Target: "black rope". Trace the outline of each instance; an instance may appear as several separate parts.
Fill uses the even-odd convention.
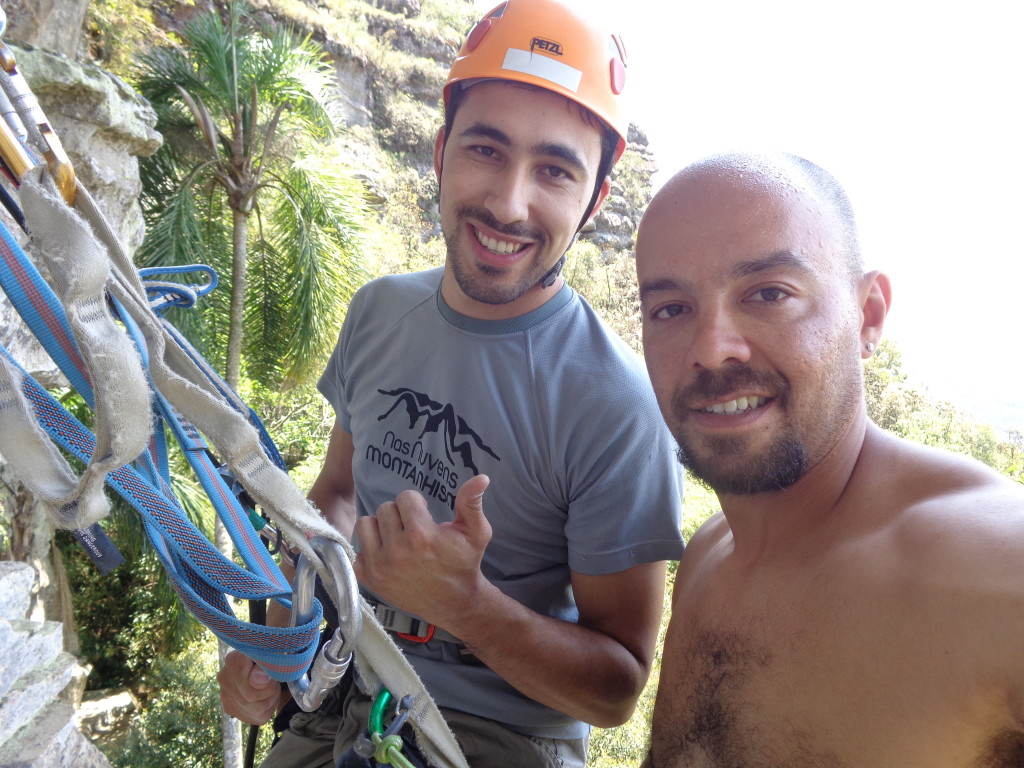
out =
[[[245,768],[254,768],[256,751],[260,726],[251,724],[248,729],[244,758],[243,764]],[[249,600],[249,612],[250,622],[261,625],[265,625],[267,608],[265,600]]]
[[[4,186],[0,185],[0,203],[14,219],[19,226],[24,232],[28,232],[26,220],[22,211],[15,200],[8,192]],[[7,164],[3,164],[5,168]]]

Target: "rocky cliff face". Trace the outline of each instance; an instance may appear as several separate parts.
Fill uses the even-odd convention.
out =
[[[110,763],[81,733],[76,724],[75,707],[85,681],[75,658],[62,649],[61,624],[35,619],[30,614],[30,597],[37,574],[27,563],[0,562],[0,768],[109,768]]]

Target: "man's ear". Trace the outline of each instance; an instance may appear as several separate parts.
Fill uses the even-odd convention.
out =
[[[871,352],[867,351],[867,345],[871,343],[873,349],[877,347],[881,339],[885,319],[891,305],[891,285],[888,276],[878,270],[863,274],[858,287],[858,296],[861,308],[862,320],[860,335],[861,339],[862,357],[871,357]]]
[[[435,173],[438,183],[440,183],[441,172],[445,142],[445,130],[442,126],[438,131],[437,135],[435,139],[433,155]]]
[[[596,199],[584,223],[588,222],[594,217],[609,193],[610,189],[610,176],[606,176],[602,183]]]

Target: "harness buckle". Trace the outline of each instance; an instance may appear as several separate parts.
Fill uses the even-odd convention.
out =
[[[415,643],[425,643],[433,639],[437,630],[436,626],[372,597],[368,599],[376,617],[384,629],[407,641]]]
[[[306,712],[314,711],[320,706],[329,690],[339,683],[352,661],[352,653],[362,628],[362,615],[358,586],[350,560],[341,544],[323,537],[314,537],[309,542],[314,551],[320,556],[330,576],[325,585],[337,609],[339,622],[334,634],[323,646],[307,673],[297,680],[289,682],[289,689],[297,704]],[[290,626],[298,626],[312,620],[316,573],[314,565],[303,552],[297,561],[293,590]]]
[[[426,624],[426,634],[424,635],[398,632],[394,633],[399,637],[407,641],[415,643],[425,643],[433,639],[436,629],[435,625],[431,624]],[[419,626],[423,622],[419,622],[416,628],[418,632]]]

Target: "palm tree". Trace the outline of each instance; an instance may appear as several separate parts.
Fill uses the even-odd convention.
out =
[[[166,266],[204,262],[230,278],[230,299],[226,302],[215,293],[197,318],[176,318],[203,352],[223,364],[230,386],[239,387],[244,357],[247,375],[263,387],[307,378],[334,340],[342,308],[363,278],[357,256],[358,236],[365,214],[361,186],[328,161],[329,151],[324,141],[337,130],[329,94],[333,73],[318,46],[282,27],[261,35],[248,21],[237,2],[226,8],[226,22],[215,12],[199,16],[184,28],[181,48],[159,48],[141,57],[138,89],[154,106],[165,142],[160,152],[142,163],[143,198],[149,233],[137,257],[141,266]]]
[[[165,141],[161,151],[141,164],[147,236],[137,257],[140,266],[174,266],[203,262],[230,276],[230,298],[227,303],[215,291],[199,313],[173,318],[206,356],[223,363],[227,383],[237,391],[242,380],[243,351],[248,378],[266,389],[307,378],[334,341],[342,309],[363,278],[357,259],[358,234],[365,216],[361,186],[338,170],[324,141],[336,131],[329,95],[333,73],[318,46],[282,27],[263,35],[248,24],[240,4],[232,3],[226,10],[226,22],[215,12],[197,17],[183,29],[181,48],[159,48],[142,57],[137,89],[154,105]],[[237,724],[222,712],[225,767],[241,764]],[[219,549],[230,555],[231,542],[219,520],[215,537]]]

